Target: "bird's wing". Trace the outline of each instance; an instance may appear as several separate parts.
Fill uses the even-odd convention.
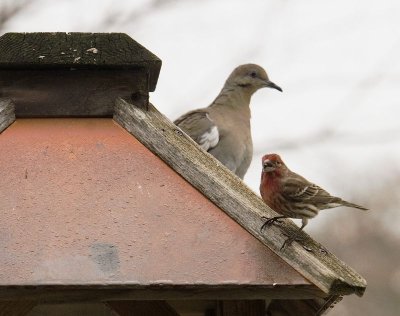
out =
[[[304,207],[307,205],[320,210],[325,209],[334,208],[340,206],[344,206],[351,207],[363,210],[367,210],[367,208],[345,201],[338,197],[332,195],[320,187],[308,181],[299,175],[295,174],[295,176],[288,178],[285,182],[283,186],[283,194],[286,199],[294,203],[299,203]]]
[[[218,128],[209,116],[206,110],[194,110],[183,115],[174,121],[174,124],[181,128],[185,132],[205,150],[207,151],[212,148],[213,148],[218,144],[220,136],[219,133]]]
[[[325,204],[329,203],[334,202],[335,197],[332,196],[326,191],[317,185],[310,182],[304,178],[296,174],[292,176],[288,177],[283,186],[283,194],[287,199],[298,202],[308,202],[316,205],[321,204]]]

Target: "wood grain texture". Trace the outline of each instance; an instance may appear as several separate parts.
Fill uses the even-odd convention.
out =
[[[59,68],[66,69],[72,68],[79,69],[136,69],[140,68],[145,70],[149,77],[149,90],[154,92],[161,67],[161,60],[156,56],[126,34],[122,33],[7,33],[0,37],[0,69],[55,69]]]
[[[14,301],[0,301],[0,316],[22,316],[27,314],[37,303],[34,301],[29,301],[18,300]]]
[[[135,316],[139,315],[154,316],[180,316],[169,304],[164,301],[158,301],[150,300],[148,301],[113,301],[104,303],[115,311],[118,315],[123,316]]]
[[[296,270],[327,294],[337,294],[341,295],[355,293],[360,296],[364,293],[366,286],[365,279],[304,233],[299,236],[304,238],[302,245],[295,243],[281,251],[280,249],[286,237],[284,233],[289,234],[299,229],[290,219],[280,226],[272,226],[263,232],[259,231],[263,223],[262,216],[273,216],[277,214],[272,210],[252,191],[237,177],[209,154],[200,149],[198,145],[151,105],[148,111],[143,111],[121,99],[116,100],[114,119],[130,133],[168,164],[172,168],[201,192],[250,233],[273,251]]]
[[[249,300],[260,299],[308,299],[316,297],[323,297],[326,295],[313,285],[304,286],[280,285],[265,287],[234,285],[229,284],[216,286],[204,284],[172,285],[161,285],[157,286],[147,285],[138,286],[126,284],[116,284],[112,285],[72,286],[60,285],[52,285],[30,286],[26,285],[16,286],[0,286],[0,301],[20,299],[45,302],[59,302],[102,301],[125,300],[184,300],[188,299],[199,300],[223,300],[232,299],[236,300],[245,299]]]
[[[148,102],[148,82],[147,73],[142,69],[117,70],[113,69],[88,69],[66,70],[62,69],[40,70],[0,69],[0,95],[12,99],[15,105],[15,113],[18,118],[33,117],[112,117],[114,102],[117,97],[128,99],[135,97],[135,103],[146,109]]]
[[[5,98],[0,98],[0,133],[2,132],[15,121],[15,109],[14,104],[11,99]]]
[[[265,300],[226,300],[218,302],[218,308],[217,315],[220,316],[264,316],[266,307]]]

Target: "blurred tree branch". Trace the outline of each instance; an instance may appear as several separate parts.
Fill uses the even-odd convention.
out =
[[[309,135],[295,139],[288,140],[286,139],[281,139],[269,140],[265,142],[268,145],[259,150],[255,151],[255,154],[261,154],[273,150],[296,150],[305,146],[317,145],[324,142],[332,142],[330,143],[338,142],[342,144],[361,145],[378,143],[382,144],[384,143],[397,142],[400,138],[400,129],[390,130],[375,132],[364,132],[361,134],[339,133],[333,129],[325,129]]]
[[[131,10],[131,12],[125,16],[121,14],[121,11],[119,10],[114,11],[105,16],[103,20],[100,21],[99,25],[103,28],[109,29],[118,26],[125,25],[133,21],[136,23],[149,14],[155,11],[161,10],[165,7],[175,3],[181,2],[183,0],[151,0],[146,4]],[[120,17],[123,16],[123,18]]]
[[[366,144],[395,142],[399,140],[400,136],[400,129],[388,130],[358,134],[341,133],[336,130],[337,124],[343,120],[343,113],[347,113],[347,116],[351,116],[350,113],[359,110],[359,108],[374,89],[385,80],[388,74],[381,72],[381,69],[388,69],[391,64],[396,63],[398,48],[400,44],[400,38],[392,45],[390,49],[379,58],[372,69],[366,77],[358,81],[341,103],[337,105],[333,113],[328,114],[326,120],[326,128],[309,135],[297,139],[289,140],[278,139],[265,141],[266,144],[272,144],[267,147],[263,147],[255,152],[257,154],[268,152],[270,147],[273,150],[284,150],[298,149],[304,146],[315,145],[327,141],[351,144]]]
[[[0,4],[0,35],[6,23],[22,11],[28,6],[32,4],[35,0],[16,0],[14,1],[2,1]]]

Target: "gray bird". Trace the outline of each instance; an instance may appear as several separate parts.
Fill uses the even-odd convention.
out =
[[[221,91],[214,101],[208,107],[191,111],[183,115],[173,122],[186,133],[204,149],[211,154],[229,169],[242,179],[246,173],[252,160],[253,150],[250,122],[251,115],[249,106],[251,97],[258,89],[266,87],[276,89],[282,92],[281,88],[269,80],[267,73],[263,68],[255,64],[247,64],[236,67],[226,81]]]

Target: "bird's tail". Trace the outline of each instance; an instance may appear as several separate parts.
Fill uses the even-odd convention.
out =
[[[341,203],[343,206],[355,208],[362,210],[367,210],[369,209],[362,206],[352,203],[342,200],[341,199]]]

